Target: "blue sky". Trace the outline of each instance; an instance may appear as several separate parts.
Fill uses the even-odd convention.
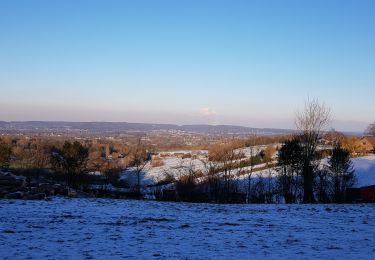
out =
[[[119,1],[71,0],[58,1],[0,0],[0,120],[128,121],[133,122],[235,124],[260,127],[292,127],[295,113],[308,97],[318,98],[332,108],[334,119],[333,126],[341,130],[362,130],[370,122],[375,121],[375,32],[375,1],[315,0],[297,1],[180,0]]]

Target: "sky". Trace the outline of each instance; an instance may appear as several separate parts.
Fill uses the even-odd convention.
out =
[[[295,113],[302,109],[307,98],[317,98],[331,108],[333,117],[332,126],[339,130],[361,131],[371,122],[375,121],[375,14],[375,0],[316,0],[296,1],[260,0],[178,0],[66,0],[62,1],[38,0],[0,0],[0,120],[126,121],[134,122],[190,124],[231,124],[258,127],[293,128]]]

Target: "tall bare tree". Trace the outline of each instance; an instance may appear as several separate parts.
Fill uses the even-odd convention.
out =
[[[316,154],[318,143],[323,131],[329,124],[331,117],[330,109],[323,103],[322,103],[317,99],[308,99],[306,103],[303,111],[297,113],[296,118],[296,126],[300,133],[300,139],[302,147],[302,153],[303,167],[302,171],[303,179],[304,194],[303,203],[312,203],[315,201],[313,191],[314,169],[314,163],[316,160]]]

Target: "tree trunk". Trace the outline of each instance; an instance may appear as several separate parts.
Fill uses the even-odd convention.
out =
[[[303,168],[303,178],[304,178],[303,182],[304,190],[304,194],[303,203],[314,203],[315,201],[313,191],[313,175],[311,166],[307,163],[306,162]]]

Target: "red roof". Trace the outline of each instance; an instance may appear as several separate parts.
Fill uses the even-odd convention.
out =
[[[361,188],[360,192],[361,194],[361,198],[365,201],[375,201],[375,186],[367,186],[369,187],[365,187]]]

